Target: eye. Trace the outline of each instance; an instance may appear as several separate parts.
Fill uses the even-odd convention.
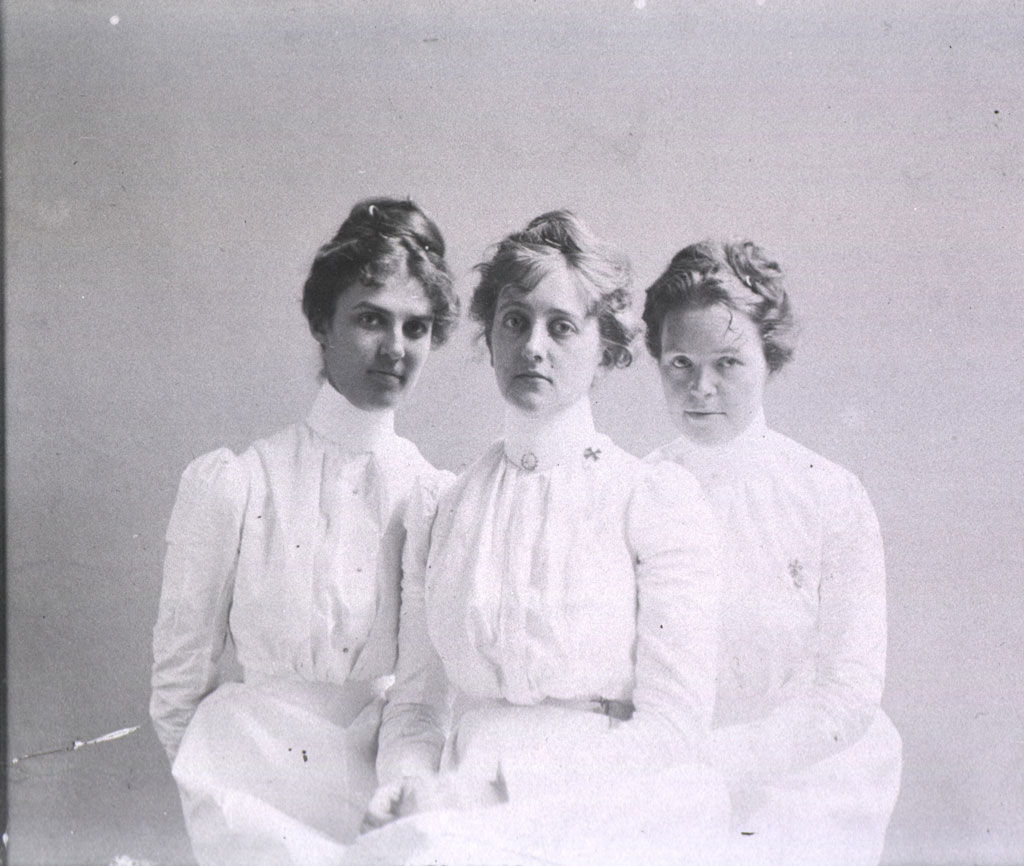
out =
[[[378,327],[384,324],[384,318],[379,313],[372,311],[363,311],[358,314],[356,320],[359,326],[367,328],[373,328]]]
[[[405,336],[411,339],[419,339],[428,335],[431,331],[432,321],[428,320],[417,320],[407,321],[403,327],[403,332]]]
[[[514,312],[507,312],[501,319],[500,323],[502,328],[515,332],[521,331],[525,325],[525,319],[521,314]]]
[[[556,319],[549,323],[549,331],[555,337],[566,337],[577,332],[577,329],[574,323],[567,319]]]
[[[719,359],[717,363],[719,369],[728,369],[742,364],[738,358],[731,356],[726,356]]]
[[[688,369],[692,367],[692,362],[687,357],[679,355],[674,357],[669,360],[669,365],[676,369]]]

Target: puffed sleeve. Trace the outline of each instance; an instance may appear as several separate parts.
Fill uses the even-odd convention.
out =
[[[867,729],[879,706],[884,683],[886,644],[886,610],[884,553],[878,522],[863,485],[852,475],[842,470],[822,499],[826,514],[823,540],[815,678],[810,688],[785,702],[763,720],[718,729],[710,744],[711,759],[733,783],[769,782],[790,771],[812,764],[853,744]]]
[[[172,762],[182,737],[199,703],[215,687],[218,662],[224,649],[228,631],[228,618],[248,490],[247,476],[239,458],[226,448],[195,459],[184,471],[166,537],[167,546],[157,622],[154,629],[150,713],[156,731]]]
[[[620,724],[609,724],[582,737],[573,714],[563,715],[536,740],[543,757],[529,744],[503,755],[501,767],[511,798],[550,786],[552,778],[569,785],[592,784],[603,775],[650,771],[696,760],[699,749],[710,728],[714,704],[721,569],[718,529],[696,479],[681,467],[669,464],[656,467],[643,467],[627,508],[625,534],[634,557],[637,594],[634,705],[633,718]],[[552,769],[552,755],[560,766]]]
[[[398,658],[395,683],[389,691],[379,734],[377,765],[378,781],[383,784],[408,776],[426,777],[436,773],[449,722],[448,682],[443,665],[434,648],[427,630],[425,607],[425,583],[431,531],[441,494],[455,479],[450,473],[440,473],[429,483],[420,483],[411,498],[406,519],[406,539],[403,547]]]

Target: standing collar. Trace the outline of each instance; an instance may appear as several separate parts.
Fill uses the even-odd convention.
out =
[[[595,462],[599,459],[600,449],[597,445],[604,439],[595,431],[589,398],[585,396],[575,403],[552,416],[540,420],[510,407],[506,408],[504,423],[504,452],[507,459],[516,466],[527,471],[542,471],[578,459],[588,459]]]
[[[351,403],[325,380],[322,384],[307,419],[309,426],[319,435],[353,453],[377,450],[385,443],[394,437],[394,413],[393,409],[371,410],[361,410]]]
[[[685,435],[680,436],[666,447],[677,457],[687,458],[716,464],[736,460],[746,455],[758,452],[764,444],[769,433],[762,407],[754,417],[748,427],[732,439],[722,443],[707,445],[695,442]]]

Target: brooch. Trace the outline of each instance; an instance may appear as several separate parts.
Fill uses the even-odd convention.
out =
[[[788,565],[788,571],[793,583],[796,588],[802,588],[804,580],[803,567],[798,558],[793,558]]]
[[[530,471],[534,470],[538,464],[538,458],[531,452],[527,452],[521,457],[520,464],[523,469]]]
[[[585,459],[592,460],[596,462],[599,458],[601,451],[600,449],[596,449],[589,447],[584,450],[583,455]]]

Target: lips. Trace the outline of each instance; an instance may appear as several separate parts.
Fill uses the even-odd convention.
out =
[[[551,378],[535,371],[529,371],[517,374],[514,378],[527,380],[552,382]]]
[[[393,381],[396,383],[402,383],[404,380],[404,376],[398,372],[393,370],[389,370],[371,369],[369,372],[372,376],[381,378],[385,381]]]

